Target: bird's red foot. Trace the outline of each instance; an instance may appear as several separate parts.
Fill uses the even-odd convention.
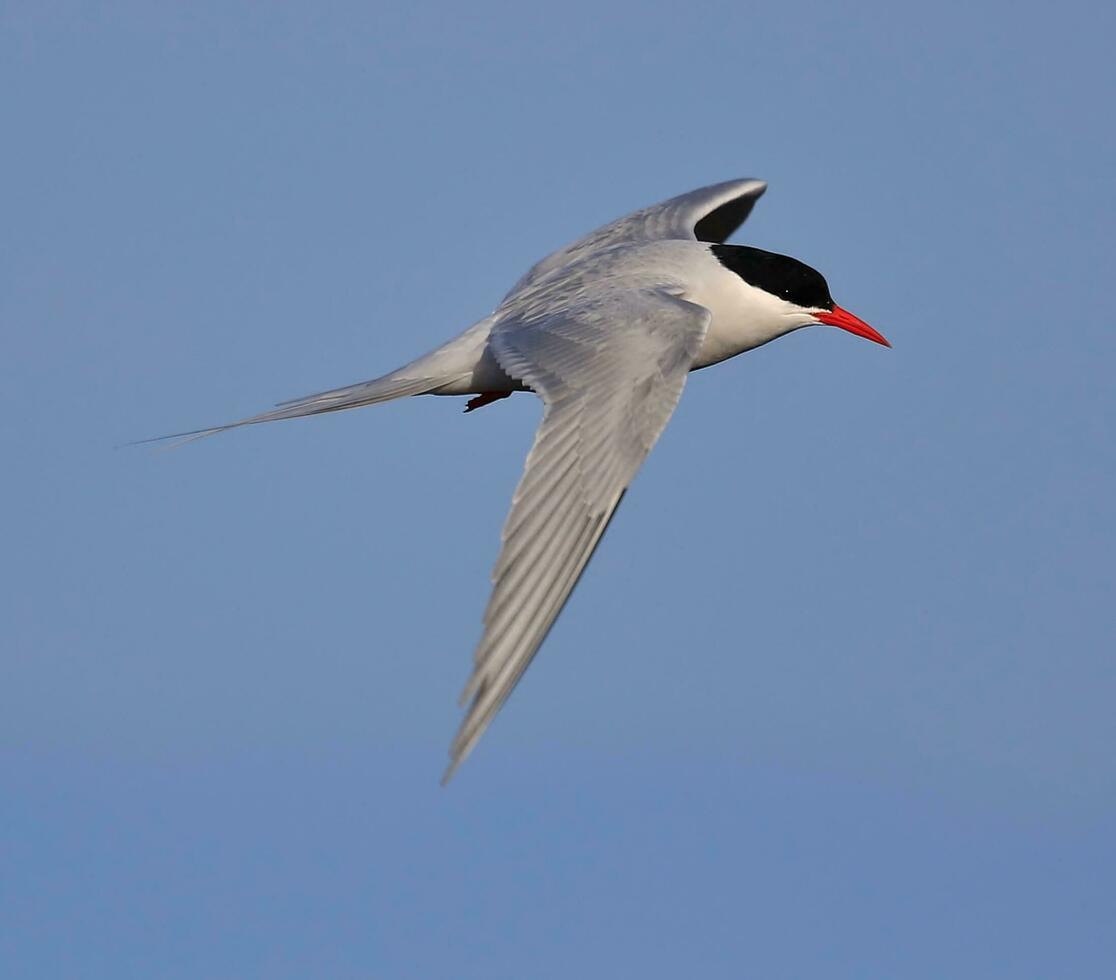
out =
[[[510,396],[511,392],[485,392],[470,399],[467,403],[464,412],[468,413],[496,401]]]

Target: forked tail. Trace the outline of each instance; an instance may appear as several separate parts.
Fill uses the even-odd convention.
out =
[[[212,427],[140,440],[129,445],[171,441],[174,446],[243,426],[295,418],[361,407],[419,394],[429,393],[446,384],[446,378],[400,378],[388,376],[279,403],[274,409],[248,418]]]

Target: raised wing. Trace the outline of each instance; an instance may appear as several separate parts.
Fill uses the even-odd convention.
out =
[[[667,240],[694,240],[722,244],[747,218],[755,203],[766,189],[766,183],[758,179],[748,178],[729,181],[698,189],[637,211],[609,223],[539,261],[518,282],[511,293],[535,282],[553,270],[569,263],[592,251],[624,242],[634,243]]]
[[[616,291],[538,320],[501,322],[493,328],[490,343],[503,369],[533,389],[545,402],[544,414],[502,533],[502,549],[493,573],[494,588],[484,616],[484,632],[475,652],[474,672],[461,697],[471,704],[453,744],[445,781],[469,753],[531,661],[584,570],[624,492],[672,414],[710,321],[708,310],[663,291]]]

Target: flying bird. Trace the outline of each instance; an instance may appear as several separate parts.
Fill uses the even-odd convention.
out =
[[[803,327],[825,323],[886,346],[891,344],[875,329],[834,302],[824,276],[799,260],[748,246],[727,244],[767,187],[763,180],[739,179],[701,188],[619,218],[535,263],[489,315],[436,349],[377,379],[278,404],[274,410],[229,424],[180,435],[195,438],[242,426],[344,410],[420,394],[467,396],[466,413],[520,391],[531,391],[543,401],[544,413],[507,518],[471,676],[460,699],[468,710],[451,747],[445,782],[470,752],[526,670],[576,585],[628,487],[674,411],[689,373],[740,354]]]

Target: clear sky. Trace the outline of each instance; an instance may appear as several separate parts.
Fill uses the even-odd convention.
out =
[[[0,969],[6,978],[934,978],[1109,978],[1116,958],[1115,394],[1113,4],[584,3],[110,4],[8,0],[0,6],[0,374],[3,529],[0,587]],[[838,301],[891,338],[892,352],[832,329],[807,330],[695,377],[542,655],[451,786],[438,787],[507,505],[540,413],[527,395],[464,417],[460,400],[430,398],[239,432],[170,452],[112,448],[123,441],[238,418],[283,399],[377,375],[429,348],[486,313],[534,259],[614,216],[705,183],[757,175],[771,186],[737,240],[798,256],[824,272]]]

